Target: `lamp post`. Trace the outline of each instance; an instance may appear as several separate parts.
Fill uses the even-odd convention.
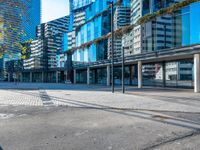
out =
[[[124,64],[124,46],[122,49],[122,93],[125,93],[124,78],[124,71],[125,73]]]
[[[112,79],[111,77],[112,85],[112,92],[113,94],[115,90],[114,87],[114,7],[113,9],[114,4],[113,1],[107,1],[107,4],[110,5],[111,5],[111,56],[112,57],[111,60],[112,58],[111,63]]]

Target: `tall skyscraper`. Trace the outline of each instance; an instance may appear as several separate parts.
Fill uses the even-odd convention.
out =
[[[1,27],[0,34],[0,58],[3,63],[1,63],[0,70],[1,74],[0,75],[3,80],[4,78],[5,72],[5,67],[6,61],[15,60],[21,59],[20,58],[20,53],[21,55],[20,47],[20,43],[22,43],[27,40],[34,38],[36,31],[36,26],[41,23],[40,22],[41,11],[40,4],[40,0],[12,0],[8,1],[6,0],[2,0],[0,4],[0,29]]]
[[[32,41],[31,46],[31,51],[30,58],[24,60],[24,69],[44,69],[44,71],[45,71],[50,68],[57,68],[56,55],[62,52],[62,48],[63,40],[64,33],[67,33],[68,32],[69,20],[69,16],[66,16],[46,23],[41,24],[37,26],[37,39]]]
[[[34,0],[26,1],[28,0],[23,0],[23,3],[28,7],[27,12],[27,16],[23,16],[22,24],[22,28],[24,28],[24,33],[25,31],[26,35],[23,39],[24,40],[29,40],[31,37],[31,39],[35,38],[36,34],[36,26],[38,26],[41,22],[41,1],[39,0]]]

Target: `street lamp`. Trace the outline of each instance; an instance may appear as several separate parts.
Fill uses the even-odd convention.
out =
[[[107,1],[107,5],[111,5],[111,41],[112,39],[111,44],[111,52],[112,62],[111,66],[112,72],[112,79],[111,77],[112,83],[112,93],[114,93],[114,7],[113,9],[114,4],[113,1]]]

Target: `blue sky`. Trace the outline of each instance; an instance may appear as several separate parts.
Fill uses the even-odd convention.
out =
[[[69,14],[69,8],[68,10],[69,4],[68,0],[42,0],[42,21],[43,23],[46,22],[62,17]]]

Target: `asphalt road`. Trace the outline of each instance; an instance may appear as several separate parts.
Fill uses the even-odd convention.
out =
[[[12,83],[0,83],[0,150],[149,150],[153,149],[158,150],[200,150],[200,95],[189,90],[149,88],[138,89],[134,87],[126,87],[126,95],[122,94],[119,88],[115,94],[110,93],[110,87],[97,86],[54,84],[39,84],[21,83],[16,85]]]
[[[49,107],[39,106],[35,107],[29,106],[0,106],[0,150],[141,150],[153,149],[162,150],[198,150],[200,146],[200,113],[157,112],[147,111],[140,111],[132,109],[126,109],[122,110],[118,109],[94,108],[77,108],[64,106],[58,107]]]

